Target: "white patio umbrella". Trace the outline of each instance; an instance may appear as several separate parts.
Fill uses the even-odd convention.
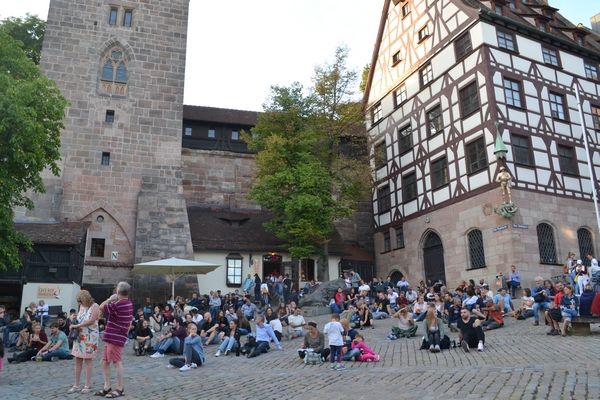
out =
[[[170,258],[135,264],[132,271],[137,274],[144,275],[167,275],[171,277],[172,283],[172,295],[174,299],[175,280],[181,276],[190,275],[205,274],[214,270],[222,265],[199,261],[182,259],[172,257]]]

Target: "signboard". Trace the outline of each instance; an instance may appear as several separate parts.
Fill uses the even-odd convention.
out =
[[[503,225],[499,226],[493,229],[493,233],[494,232],[502,231],[508,229],[508,225]]]
[[[37,291],[37,297],[38,299],[42,299],[59,298],[60,296],[60,287],[52,285],[39,285]]]
[[[526,224],[512,224],[513,229],[528,229],[528,225]]]
[[[111,260],[113,261],[117,261],[118,259],[118,255],[119,255],[118,251],[112,251],[111,254]]]

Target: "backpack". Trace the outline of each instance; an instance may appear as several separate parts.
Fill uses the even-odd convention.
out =
[[[449,349],[452,347],[451,344],[450,338],[446,335],[444,335],[440,342],[440,349],[443,350]],[[420,350],[428,350],[430,346],[429,342],[428,341],[425,336],[424,336],[422,340],[422,344],[421,345]]]

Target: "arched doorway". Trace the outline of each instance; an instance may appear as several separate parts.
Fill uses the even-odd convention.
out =
[[[403,275],[400,271],[396,270],[390,274],[390,280],[391,284],[395,287],[397,283],[401,278],[402,280]]]
[[[429,232],[426,237],[423,243],[423,256],[426,282],[430,281],[434,283],[437,281],[441,281],[446,285],[445,268],[443,251],[443,247],[441,239],[435,232]]]

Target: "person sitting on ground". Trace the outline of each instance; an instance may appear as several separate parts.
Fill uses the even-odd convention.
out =
[[[399,297],[399,294],[395,292],[392,288],[388,288],[387,291],[387,298],[389,303],[392,310],[391,314],[390,315],[398,310],[398,306],[397,302]],[[406,300],[404,292],[402,292],[402,294],[404,298],[404,300]]]
[[[257,309],[256,305],[252,302],[249,296],[247,296],[244,301],[244,303],[241,308],[242,311],[245,317],[250,321],[254,320],[254,316]]]
[[[413,306],[413,313],[415,320],[415,322],[419,322],[423,321],[426,315],[427,311],[427,303],[425,303],[424,298],[424,297],[420,295],[417,300],[417,301]]]
[[[251,331],[251,324],[242,312],[240,308],[236,312],[238,318],[237,319],[237,326],[241,335],[243,336],[249,334]]]
[[[466,352],[469,352],[469,348],[476,348],[480,352],[484,351],[485,335],[481,327],[481,321],[474,316],[472,316],[470,310],[464,306],[461,310],[461,317],[457,324],[459,331],[459,338],[462,349]]]
[[[360,282],[360,284],[358,288],[358,292],[361,296],[366,297],[370,294],[369,293],[371,290],[370,286],[362,279],[358,282]]]
[[[433,287],[430,287],[424,297],[424,300],[427,302],[433,302],[435,297],[435,292]]]
[[[158,306],[155,306],[152,314],[149,319],[149,325],[152,332],[156,334],[160,334],[162,332],[164,323],[164,318],[163,316],[161,307],[157,305]]]
[[[202,341],[203,346],[220,343],[219,332],[219,325],[218,321],[214,321],[211,316],[210,312],[206,312],[199,328],[200,332],[200,336]]]
[[[36,355],[36,357],[41,357],[42,361],[54,361],[73,358],[69,351],[68,338],[66,334],[60,330],[57,322],[53,322],[50,326],[51,333],[48,341],[45,346],[40,349]]]
[[[365,327],[369,327],[374,328],[373,323],[373,318],[372,314],[367,305],[366,301],[360,300],[357,305],[357,313],[359,317],[359,329],[363,329]]]
[[[41,349],[48,343],[48,339],[40,324],[34,321],[31,325],[31,332],[28,336],[28,340],[26,346],[26,348],[23,352],[14,354],[13,357],[6,359],[10,363],[18,363],[27,361],[31,360],[31,358],[36,356]]]
[[[522,297],[521,302],[521,306],[516,314],[517,319],[522,320],[529,318],[533,316],[533,310],[534,300],[531,294],[531,288],[524,288],[523,291],[524,295]]]
[[[266,311],[265,316],[266,323],[267,323],[272,327],[275,334],[279,341],[281,341],[284,333],[283,330],[283,326],[277,315],[276,315],[271,307],[268,307]]]
[[[238,320],[231,320],[229,323],[229,334],[224,337],[215,355],[217,357],[223,355],[227,356],[234,349],[239,357],[239,352],[241,348],[240,339],[241,334],[237,324]]]
[[[504,308],[502,297],[499,304],[494,304],[493,300],[487,300],[486,306],[484,310],[486,314],[486,318],[481,324],[482,330],[491,330],[500,328],[504,326],[503,313],[503,306]]]
[[[418,298],[418,294],[412,287],[408,287],[407,291],[406,292],[406,298],[408,302],[408,304],[413,304]]]
[[[398,326],[392,327],[391,334],[387,337],[394,340],[398,338],[403,337],[409,338],[415,335],[418,328],[413,317],[413,314],[408,311],[408,307],[403,307],[391,317],[398,318]]]
[[[436,353],[441,351],[440,344],[441,344],[441,340],[444,336],[444,327],[443,320],[438,317],[436,309],[435,304],[430,302],[428,305],[426,316],[423,322],[423,329],[427,338],[429,345],[429,351]]]
[[[579,306],[578,298],[574,294],[574,290],[572,286],[569,285],[564,288],[564,295],[562,296],[560,306],[563,319],[563,323],[560,327],[560,333],[562,337],[566,336],[567,329],[573,317],[578,316],[578,304]]]
[[[182,354],[183,345],[186,334],[186,329],[183,327],[179,318],[173,318],[173,324],[170,330],[157,338],[157,343],[153,347],[155,353],[149,357],[155,358],[164,357],[166,352],[170,351],[176,354]]]
[[[205,362],[205,356],[200,337],[198,334],[198,327],[194,324],[189,324],[187,328],[187,336],[185,336],[183,343],[183,352],[184,358],[177,357],[169,359],[169,364],[183,372],[202,366]]]
[[[258,315],[256,318],[256,343],[252,350],[247,354],[247,358],[251,358],[256,357],[264,353],[268,352],[270,342],[272,341],[278,350],[283,350],[283,349],[279,341],[275,335],[273,330],[270,325],[266,324],[265,321],[264,316]]]
[[[214,321],[218,326],[217,331],[218,329],[217,335],[218,339],[217,343],[220,343],[223,339],[223,338],[229,334],[229,322],[225,316],[225,314],[223,310],[219,310]]]
[[[493,303],[497,305],[502,301],[503,307],[503,312],[507,315],[514,316],[514,307],[512,303],[512,299],[510,295],[505,288],[502,287],[498,289],[498,293],[493,297]]]
[[[540,310],[546,311],[550,306],[550,293],[548,289],[544,287],[543,282],[544,282],[542,277],[539,276],[535,278],[535,286],[532,290],[532,296],[534,299],[533,311],[534,317],[534,325],[539,325],[540,314]]]
[[[454,302],[448,307],[447,314],[447,318],[448,326],[452,332],[457,332],[458,330],[456,326],[457,323],[460,318],[460,311],[462,307],[462,303],[461,299],[457,297],[452,300]]]
[[[293,339],[304,335],[304,326],[307,324],[304,318],[301,314],[301,310],[298,306],[292,315],[288,316],[289,331],[290,339]]]
[[[306,356],[306,352],[309,351],[320,354],[323,362],[327,359],[330,353],[330,349],[325,347],[325,341],[324,334],[317,329],[317,323],[310,321],[307,325],[307,332],[301,345],[301,349],[297,351],[299,356],[303,360]]]
[[[352,342],[358,333],[358,331],[352,328],[348,319],[340,319],[340,323],[341,323],[344,330],[343,335],[344,340],[344,344],[342,350],[342,361],[350,361],[355,360],[360,354],[360,349],[352,349]]]
[[[546,334],[551,335],[558,335],[560,330],[561,329],[555,329],[555,326],[558,326],[563,320],[561,309],[561,300],[564,294],[564,287],[563,283],[559,282],[556,286],[549,308],[544,312],[546,324],[550,326],[551,330]]]
[[[338,287],[334,297],[334,302],[332,303],[331,308],[332,312],[337,313],[341,313],[345,308],[346,300],[346,296],[341,287]]]
[[[390,315],[393,314],[390,304],[387,298],[383,292],[379,292],[375,301],[373,312],[373,319],[384,319],[389,318]]]
[[[350,305],[354,306],[356,305],[357,297],[356,293],[356,289],[353,287],[351,287],[348,292],[346,296],[346,309],[348,309]]]
[[[173,321],[173,314],[172,305],[170,304],[166,304],[164,307],[163,312],[162,310],[163,318],[164,322],[169,323]]]
[[[402,308],[407,307],[409,306],[409,302],[404,292],[400,292],[397,297],[395,305],[394,312],[396,312]]]
[[[380,356],[372,349],[365,343],[364,338],[361,334],[357,334],[351,344],[352,349],[358,349],[359,353],[356,357],[356,361],[365,362],[376,362],[380,360]]]
[[[149,326],[148,320],[142,319],[141,323],[137,327],[135,332],[135,336],[133,342],[133,348],[135,356],[144,356],[148,351],[151,345],[151,341],[153,334]]]

